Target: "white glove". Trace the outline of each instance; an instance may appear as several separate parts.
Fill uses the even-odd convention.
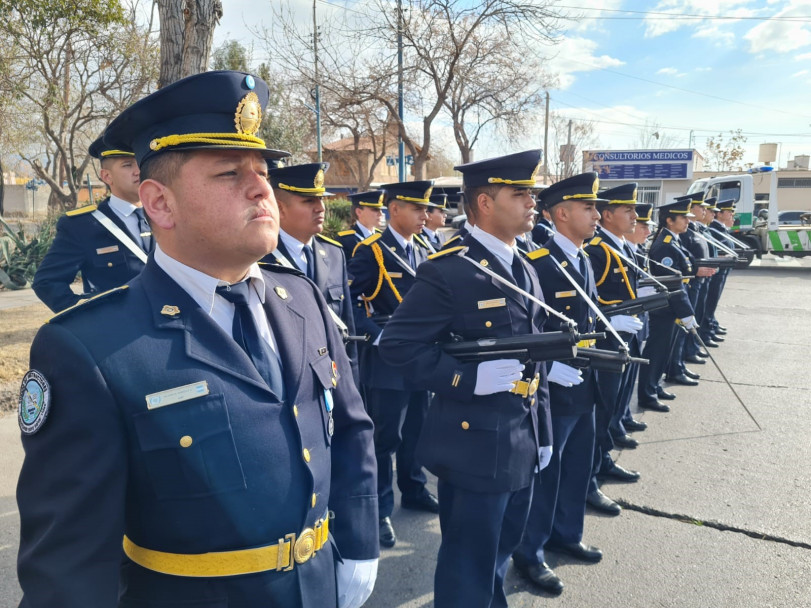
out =
[[[642,297],[654,295],[657,293],[655,286],[645,286],[639,288],[637,292],[637,296],[641,298]]]
[[[539,448],[539,471],[547,467],[551,459],[553,452],[553,446],[543,446]]]
[[[383,331],[381,331],[373,342],[373,346],[379,346]]]
[[[617,315],[609,318],[609,321],[616,331],[635,334],[643,327],[644,323],[634,316],[626,315]]]
[[[699,324],[696,322],[695,317],[692,315],[685,318],[679,319],[679,322],[688,330],[696,330],[699,328]]]
[[[555,361],[552,365],[547,375],[548,382],[553,382],[565,387],[570,387],[581,384],[583,381],[581,371],[568,365]]]
[[[521,379],[524,366],[520,361],[513,359],[500,359],[498,360],[486,361],[479,363],[477,370],[476,384],[474,390],[474,395],[487,395],[502,392],[507,392],[512,390],[514,382]]]
[[[373,591],[378,569],[378,559],[360,560],[343,559],[343,561],[336,563],[336,571],[338,598],[338,608],[360,608],[367,600]]]

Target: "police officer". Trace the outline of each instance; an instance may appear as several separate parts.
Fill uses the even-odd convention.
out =
[[[351,289],[352,301],[357,303],[355,320],[358,333],[369,336],[370,347],[361,350],[360,372],[368,410],[375,424],[375,451],[378,467],[379,524],[381,546],[392,547],[397,541],[391,519],[394,504],[392,455],[397,454],[397,483],[402,495],[401,503],[404,508],[436,513],[439,509],[437,499],[425,487],[427,478],[415,456],[416,447],[428,407],[429,396],[427,391],[414,386],[410,379],[381,359],[377,345],[383,327],[413,285],[417,267],[428,258],[429,251],[418,235],[424,227],[427,207],[432,189],[430,180],[385,184],[390,223],[382,234],[374,234],[359,244],[349,264],[349,271],[353,278]]]
[[[432,194],[427,205],[427,212],[426,223],[422,232],[423,241],[428,245],[430,250],[434,253],[440,250],[446,241],[446,237],[439,229],[444,226],[447,216],[447,202],[448,198],[446,194]]]
[[[417,280],[383,332],[381,351],[386,360],[435,394],[420,441],[419,458],[438,478],[442,540],[436,565],[434,607],[480,608],[508,606],[503,585],[511,554],[519,544],[529,510],[535,472],[547,464],[552,444],[547,385],[543,365],[536,363],[523,364],[513,358],[467,364],[444,353],[438,342],[448,342],[452,333],[465,339],[494,338],[540,333],[545,316],[540,306],[514,290],[514,286],[542,298],[536,274],[523,260],[515,248],[514,238],[531,228],[535,203],[529,193],[541,164],[540,149],[455,167],[463,174],[465,200],[474,212],[476,225],[458,248],[445,249],[419,269]]]
[[[341,244],[322,235],[325,213],[324,197],[335,196],[324,188],[325,174],[329,167],[329,163],[310,163],[269,170],[270,182],[279,207],[280,217],[279,241],[276,250],[264,257],[263,262],[281,264],[298,269],[317,285],[334,314],[333,318],[344,335],[355,335],[355,328],[349,290],[345,258]],[[358,381],[357,360],[357,350],[354,342],[348,342],[346,346],[353,368],[353,377]]]
[[[548,374],[553,441],[551,462],[540,474],[540,489],[533,494],[530,514],[521,544],[513,555],[513,561],[518,571],[538,587],[555,595],[562,593],[563,584],[545,562],[545,550],[561,552],[583,561],[595,563],[603,558],[600,550],[582,543],[587,493],[591,476],[595,434],[594,410],[599,398],[595,372],[589,367],[579,369],[566,362],[555,361],[548,365]],[[597,197],[594,193],[597,177],[596,173],[587,173],[559,181],[540,193],[537,202],[553,216],[557,230],[544,247],[526,254],[539,277],[545,300],[554,308],[576,322],[578,333],[592,333],[596,328],[594,313],[577,291],[574,283],[595,302],[597,298],[594,276],[587,255],[582,248],[583,242],[593,236],[600,215],[596,208]],[[560,319],[549,316],[543,328],[549,331],[560,331]]]
[[[383,204],[386,193],[382,190],[372,190],[348,195],[351,205],[352,215],[356,219],[349,229],[338,232],[338,240],[343,247],[346,260],[350,260],[359,242],[380,231],[379,227],[383,212]]]
[[[57,312],[78,303],[81,299],[122,285],[134,277],[142,270],[153,245],[151,231],[144,215],[138,193],[140,178],[138,164],[132,151],[111,148],[99,138],[89,148],[90,155],[99,160],[101,168],[100,177],[110,190],[110,196],[97,206],[89,205],[69,211],[58,221],[54,241],[38,268],[32,286],[36,294],[52,311]],[[80,271],[82,276],[84,294],[78,296],[69,287]]]
[[[552,237],[555,232],[554,226],[550,216],[549,211],[539,206],[538,209],[538,214],[536,217],[536,222],[531,233],[531,239],[537,245],[542,246]],[[543,190],[535,197],[540,201]]]
[[[643,352],[643,357],[649,360],[649,364],[640,366],[638,386],[638,404],[640,408],[663,412],[669,411],[669,406],[660,402],[657,396],[657,387],[666,367],[677,319],[681,326],[688,330],[697,328],[693,309],[684,285],[680,290],[670,297],[668,307],[651,311],[650,318],[649,336]],[[659,207],[658,229],[649,252],[649,257],[652,262],[651,269],[653,274],[659,276],[673,275],[666,268],[672,268],[687,277],[693,274],[693,266],[688,255],[680,245],[677,236],[687,230],[689,219],[694,216],[688,212],[693,199],[683,198]]]
[[[726,333],[726,329],[719,324],[715,316],[718,304],[731,268],[724,268],[711,278],[708,290],[704,318],[706,322],[701,327],[700,334],[705,345],[713,348],[718,346],[715,338]],[[717,210],[715,217],[709,225],[712,237],[730,248],[734,248],[734,244],[728,237],[728,228],[734,224],[735,200],[728,199],[717,203]]]
[[[24,378],[19,414],[25,457],[17,491],[21,528],[18,570],[25,608],[108,606],[360,606],[371,591],[376,573],[378,550],[372,427],[353,382],[343,345],[320,292],[297,272],[276,265],[261,270],[256,262],[277,245],[278,213],[268,180],[266,158],[284,154],[267,148],[256,135],[268,96],[267,84],[247,73],[206,72],[168,85],[125,110],[109,127],[104,139],[113,148],[132,147],[143,172],[140,193],[158,244],[142,273],[127,285],[60,314],[38,332],[31,349],[31,370]]]

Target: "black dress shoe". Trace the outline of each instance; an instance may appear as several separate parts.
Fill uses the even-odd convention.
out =
[[[550,542],[545,545],[544,549],[566,554],[579,560],[591,563],[595,563],[600,562],[603,556],[602,551],[595,547],[586,545],[582,542],[565,544],[559,544]]]
[[[657,400],[653,401],[646,401],[638,403],[639,408],[644,409],[660,412],[669,412],[670,408],[668,405],[664,404]]]
[[[593,508],[598,511],[612,516],[616,516],[620,514],[622,510],[621,506],[609,498],[598,489],[587,494],[586,503]]]
[[[667,391],[661,386],[657,386],[657,397],[661,400],[676,400],[676,395]]]
[[[645,422],[634,419],[629,420],[631,421],[623,421],[623,425],[627,431],[634,432],[642,431],[646,430],[648,425]]]
[[[703,350],[699,350],[697,353],[698,356],[705,359],[709,357],[709,353],[707,351]]]
[[[720,335],[716,333],[713,337],[712,340],[715,342],[720,343],[725,341],[725,338],[722,338],[721,335]]]
[[[727,333],[727,329],[720,326],[718,326],[715,331],[716,334],[719,335],[726,335]]]
[[[699,384],[697,381],[687,377],[684,373],[674,376],[666,376],[665,380],[670,383],[688,386],[696,386]]]
[[[423,490],[421,494],[415,497],[402,496],[401,501],[402,508],[412,510],[418,510],[433,513],[439,513],[439,504],[437,498],[427,490]]]
[[[696,380],[700,379],[700,375],[688,369],[684,369],[684,375],[689,378],[695,380]]]
[[[706,363],[704,359],[698,355],[696,354],[697,355],[692,355],[684,358],[685,363],[698,364],[702,365]]]
[[[715,348],[719,347],[719,344],[712,339],[709,339],[704,341],[704,345],[707,347]]]
[[[382,548],[392,548],[396,543],[396,536],[391,522],[390,517],[385,517],[379,520],[379,542]]]
[[[524,565],[521,561],[513,559],[515,568],[522,576],[541,589],[553,595],[560,595],[564,589],[564,585],[551,568],[545,563]]]
[[[605,471],[601,470],[597,475],[599,478],[604,479],[609,478],[625,482],[636,482],[640,477],[640,472],[628,470],[615,463],[612,467]]]
[[[617,447],[627,449],[635,449],[639,445],[637,440],[626,434],[621,436],[612,437],[613,444]]]

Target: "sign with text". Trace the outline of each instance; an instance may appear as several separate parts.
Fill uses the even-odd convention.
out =
[[[623,181],[693,179],[694,154],[693,150],[605,150],[601,151],[584,151],[585,171],[596,171],[602,181],[619,180]]]

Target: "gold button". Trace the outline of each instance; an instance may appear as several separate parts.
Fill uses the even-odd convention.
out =
[[[310,462],[310,458],[311,459],[309,450],[305,448],[304,450],[303,448],[303,457],[305,461],[306,462]]]
[[[470,426],[468,422],[467,421],[463,421],[461,424],[462,429],[464,430],[468,430]]]
[[[531,406],[534,406],[536,401],[536,398],[533,397],[530,402]]]
[[[316,506],[317,498],[316,494],[314,493],[313,492],[311,504],[312,504],[313,509]]]
[[[489,328],[492,326],[492,322],[490,321],[486,321],[485,324],[486,327]]]
[[[187,435],[186,435],[182,437],[181,438],[179,442],[181,447],[186,448],[190,447],[192,445],[193,441],[192,437]]]
[[[298,417],[298,409],[296,405],[293,405],[293,410],[294,416]]]
[[[108,262],[107,266],[109,267],[113,267],[113,263],[109,262]]]
[[[565,308],[566,310],[570,310],[571,308],[572,307],[568,305]]]

